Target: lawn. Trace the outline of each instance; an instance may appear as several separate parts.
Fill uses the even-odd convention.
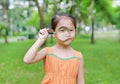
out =
[[[93,45],[92,46],[89,42],[89,38],[87,38],[77,37],[77,38],[72,44],[73,48],[79,51],[81,51],[84,56],[85,66],[85,78],[86,84],[119,84],[120,82],[120,61],[120,42],[119,44],[116,40],[108,39],[97,39],[95,44]],[[0,84],[40,84],[40,82],[42,79],[44,75],[43,67],[43,63],[42,61],[39,63],[28,65],[24,63],[23,62],[22,60],[24,55],[29,48],[34,42],[36,40],[28,40],[26,41],[16,42],[5,44],[0,44]],[[47,43],[47,46],[51,46],[49,39]],[[55,43],[54,41],[53,45]]]

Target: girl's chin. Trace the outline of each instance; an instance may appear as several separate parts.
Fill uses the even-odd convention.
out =
[[[65,40],[63,44],[66,45],[66,46],[71,44],[72,40],[66,40],[66,42]]]

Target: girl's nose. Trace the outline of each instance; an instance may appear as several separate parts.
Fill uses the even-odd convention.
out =
[[[66,31],[66,36],[69,36],[67,37],[71,36],[71,34],[69,30]]]

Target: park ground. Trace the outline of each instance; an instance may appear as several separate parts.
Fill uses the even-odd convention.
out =
[[[72,47],[77,50],[81,52],[84,56],[85,68],[85,80],[86,84],[119,84],[120,82],[120,65],[119,67],[120,61],[120,44],[117,39],[113,38],[96,38],[95,40],[95,44],[90,44],[90,40],[89,35],[80,35],[82,36],[77,36],[75,40],[72,44]],[[42,80],[45,73],[44,74],[43,67],[43,63],[42,61],[38,63],[29,65],[24,63],[23,62],[23,58],[25,54],[30,47],[35,41],[35,39],[31,39],[33,40],[27,40],[16,42],[12,42],[7,44],[1,43],[0,44],[0,84],[40,84],[41,80]],[[56,43],[55,42],[55,40],[53,44],[50,44],[50,40],[48,38],[47,45],[47,46],[51,46]]]

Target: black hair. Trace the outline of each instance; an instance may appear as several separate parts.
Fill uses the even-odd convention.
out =
[[[60,19],[60,17],[65,16],[65,17],[69,17],[74,25],[76,30],[76,22],[75,18],[71,15],[63,12],[58,12],[60,13],[56,13],[54,17],[52,18],[51,23],[51,27],[55,32],[55,29]]]

